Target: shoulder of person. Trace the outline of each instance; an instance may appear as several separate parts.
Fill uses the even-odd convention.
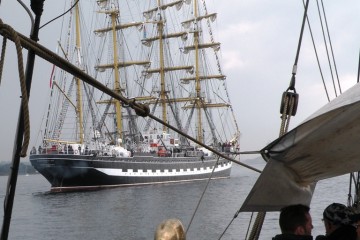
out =
[[[314,239],[317,240],[324,240],[328,238],[324,235],[319,235]]]
[[[303,235],[287,234],[278,234],[280,235],[276,235],[273,239],[274,240],[313,240],[313,237],[311,236]]]
[[[345,225],[338,228],[333,232],[329,235],[327,239],[332,240],[356,240],[357,238],[357,234],[356,229],[354,226],[350,225]]]

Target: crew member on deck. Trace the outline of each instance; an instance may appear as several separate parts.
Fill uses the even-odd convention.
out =
[[[36,149],[33,145],[31,152],[30,150],[30,154],[36,154]]]
[[[326,232],[325,236],[321,235],[316,237],[316,240],[356,240],[357,236],[356,229],[352,224],[352,221],[350,217],[352,213],[345,205],[338,203],[332,203],[324,210],[323,215],[323,220]]]

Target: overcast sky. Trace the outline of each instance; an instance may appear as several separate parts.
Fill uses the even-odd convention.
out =
[[[230,95],[241,131],[241,151],[259,150],[278,137],[280,129],[280,115],[279,110],[282,93],[288,88],[290,80],[298,43],[303,12],[303,4],[301,0],[251,0],[247,1],[231,0],[211,0],[208,4],[208,12],[218,12],[217,28],[215,30],[217,40],[221,42],[223,71],[227,76],[227,82]],[[327,0],[324,4],[342,91],[356,83],[360,41],[360,0],[347,0],[343,1]],[[296,90],[300,96],[297,114],[291,121],[291,128],[295,127],[320,107],[326,104],[327,100],[318,68],[308,26],[306,26],[298,64]],[[12,151],[19,108],[19,85],[16,61],[6,63],[0,87],[0,127],[1,131],[0,150],[0,160],[10,160],[12,156]],[[48,85],[48,77],[51,72],[51,66],[40,59],[36,59],[36,63],[30,103],[32,132],[31,139],[31,147],[38,137],[39,127],[46,101]],[[316,1],[312,0],[309,9],[309,18],[326,83],[331,98],[335,97],[331,81],[322,34],[319,23]],[[2,0],[0,7],[0,19],[24,34],[28,36],[30,23],[24,11],[15,0]],[[57,36],[53,31],[56,24],[44,28],[40,33],[40,42],[51,49],[55,49]],[[59,0],[46,0],[44,9],[43,22],[51,19],[63,11],[58,5]],[[16,53],[11,48],[6,54],[8,59]],[[8,41],[8,46],[14,45]]]

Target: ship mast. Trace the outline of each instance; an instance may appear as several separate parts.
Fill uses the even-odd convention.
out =
[[[163,122],[168,122],[168,112],[167,108],[172,104],[178,102],[185,102],[190,100],[188,98],[174,99],[170,99],[168,94],[170,90],[166,88],[166,74],[171,72],[184,70],[188,71],[192,71],[193,66],[170,66],[165,60],[165,49],[164,42],[170,39],[178,38],[182,38],[183,40],[187,38],[187,32],[167,33],[164,28],[166,21],[162,13],[165,9],[184,4],[182,0],[180,0],[166,4],[163,4],[161,0],[157,0],[157,7],[144,12],[143,13],[146,19],[146,23],[152,24],[156,25],[157,29],[157,35],[154,37],[145,37],[142,41],[145,46],[150,47],[153,42],[157,41],[159,50],[159,63],[158,68],[145,69],[144,73],[148,76],[150,76],[154,73],[159,74],[160,80],[159,100],[152,98],[144,99],[146,98],[136,98],[144,100],[149,104],[155,105],[154,110],[159,101],[161,105],[161,114]],[[155,20],[149,20],[154,13],[158,13],[159,18]],[[164,132],[167,132],[167,127],[163,125],[162,128]],[[181,125],[178,120],[177,123],[178,127],[181,128]]]
[[[201,107],[202,109],[201,94],[201,88],[199,76],[199,34],[198,23],[199,22],[195,21],[195,24],[196,28],[194,32],[194,37],[195,57],[195,83],[196,97],[195,101],[196,103],[195,105],[197,109],[198,120],[197,127],[197,140],[202,143],[203,143],[202,124],[202,114]],[[194,0],[194,16],[196,20],[198,18],[197,4],[197,0]]]
[[[220,47],[220,43],[213,41],[209,20],[214,21],[216,17],[216,13],[208,14],[204,2],[205,15],[202,15],[199,11],[199,1],[194,0],[194,18],[181,23],[186,28],[190,27],[191,22],[194,26],[191,32],[193,35],[193,45],[187,46],[184,49],[184,54],[190,51],[194,51],[195,71],[194,77],[181,78],[182,82],[186,83],[194,80],[195,96],[192,98],[193,104],[187,104],[184,108],[192,109],[192,108],[196,109],[197,114],[196,129],[196,137],[198,141],[203,143],[205,142],[204,135],[204,126],[203,124],[206,119],[209,124],[211,133],[213,137],[213,143],[217,143],[217,139],[215,131],[213,119],[209,111],[210,108],[226,108],[231,107],[230,103],[224,101],[224,99],[220,99],[214,102],[210,99],[206,99],[206,97],[202,92],[202,87],[201,82],[214,81],[225,81],[226,76],[221,73],[221,69],[218,62],[218,74],[210,74],[205,72],[205,66],[201,65],[200,58],[202,49],[212,48],[216,57],[216,52]],[[200,37],[203,32],[200,25],[202,20],[206,20],[210,32],[211,42],[209,43],[204,43],[200,42]]]
[[[207,20],[208,29],[210,26],[210,21],[214,21],[216,17],[216,13],[210,14],[205,10],[206,15],[202,15],[199,8],[199,1],[195,0],[192,3],[193,13],[193,18],[180,23],[186,29],[182,32],[168,33],[165,29],[168,25],[162,12],[169,11],[174,7],[179,11],[184,3],[188,4],[192,1],[174,1],[163,5],[161,0],[157,0],[157,7],[151,9],[144,12],[147,24],[155,23],[157,28],[157,35],[154,37],[147,37],[142,40],[145,46],[151,46],[151,43],[157,41],[159,49],[159,63],[157,68],[148,69],[144,71],[148,78],[154,73],[159,74],[159,100],[155,99],[148,99],[147,104],[153,104],[155,109],[157,103],[161,101],[162,111],[162,121],[168,122],[169,118],[167,107],[171,108],[173,103],[182,103],[182,110],[191,109],[184,127],[178,120],[180,116],[176,116],[174,111],[174,116],[176,123],[184,132],[188,131],[191,122],[195,123],[194,136],[198,141],[204,143],[205,141],[204,131],[205,127],[205,121],[207,121],[209,126],[212,137],[214,143],[218,143],[215,128],[215,124],[210,109],[213,108],[227,108],[231,107],[230,103],[225,101],[227,99],[220,97],[216,92],[213,98],[205,99],[204,88],[202,85],[212,85],[212,82],[224,81],[226,76],[221,73],[220,67],[218,68],[219,74],[211,74],[206,62],[202,63],[202,57],[206,58],[206,53],[202,49],[212,49],[215,53],[220,47],[220,43],[216,42],[211,38],[211,42],[207,43],[202,43],[201,39],[203,33],[201,27],[201,21]],[[192,53],[192,57],[188,63],[190,65],[176,66],[168,66],[173,64],[171,51],[168,56],[165,52],[168,39],[175,38],[181,38],[184,42],[188,39],[188,35],[193,36],[190,44],[180,48],[183,54]],[[186,88],[188,92],[189,96],[172,96],[170,89],[168,89],[167,83],[171,83],[171,75],[168,79],[166,75],[171,72],[185,70],[189,76],[178,79],[184,90],[186,84],[192,83],[192,88]],[[155,12],[159,17],[155,21],[150,21]],[[166,57],[170,58],[169,62],[166,61]]]
[[[100,13],[107,14],[110,18],[111,22],[109,27],[104,28],[95,30],[94,33],[100,36],[106,33],[112,34],[112,46],[113,58],[109,64],[100,64],[94,67],[95,69],[101,72],[110,69],[114,72],[114,80],[113,91],[122,96],[125,89],[121,87],[120,69],[138,65],[146,66],[150,65],[150,61],[119,61],[118,48],[119,43],[121,39],[118,39],[118,31],[122,31],[129,28],[141,28],[144,22],[135,22],[118,24],[118,19],[120,15],[119,8],[109,2],[103,7],[106,9],[97,12]],[[120,138],[123,139],[124,130],[123,119],[123,112],[122,114],[123,107],[120,101],[116,100],[104,100],[96,103],[113,104],[115,109],[116,138]]]
[[[165,87],[165,83],[164,60],[164,56],[163,35],[163,28],[164,22],[161,15],[160,14],[160,18],[158,22],[159,45],[160,55],[160,96],[162,107],[162,120],[167,123],[167,110],[166,95],[167,95]],[[163,132],[167,132],[167,128],[164,124],[163,127]],[[161,6],[161,0],[158,0],[158,6]]]
[[[111,17],[112,34],[113,46],[113,53],[114,75],[115,73],[114,80],[114,91],[120,95],[122,95],[121,93],[120,80],[119,71],[117,61],[118,57],[117,52],[117,44],[116,23],[116,19],[119,13],[119,11],[118,10],[114,10],[109,12]],[[122,108],[120,102],[121,101],[116,100],[115,102],[115,106],[116,126],[117,136],[121,138],[122,138],[122,131],[123,133],[122,126]]]
[[[78,118],[79,134],[79,140],[80,144],[83,144],[84,140],[83,125],[83,119],[82,102],[82,98],[81,81],[80,79],[76,77],[75,79],[77,88],[76,93],[77,98],[76,109]],[[75,9],[76,29],[76,48],[78,60],[78,66],[81,67],[81,56],[80,51],[81,47],[80,36],[80,26],[79,7],[79,3],[77,3]]]

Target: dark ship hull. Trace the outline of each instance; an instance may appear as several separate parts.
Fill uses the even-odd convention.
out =
[[[180,182],[187,181],[203,180],[209,178],[213,171],[213,167],[218,159],[215,156],[197,157],[162,157],[149,155],[147,156],[122,157],[101,156],[66,154],[35,154],[30,156],[31,165],[51,183],[51,191],[57,192],[64,191],[90,190],[111,187],[128,186],[152,184]],[[211,178],[228,178],[230,175],[232,162],[224,159],[220,159]]]

